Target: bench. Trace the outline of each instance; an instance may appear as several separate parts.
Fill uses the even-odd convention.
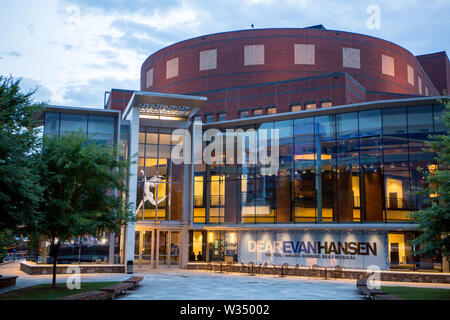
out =
[[[14,286],[16,283],[16,278],[17,280],[18,276],[0,276],[0,288],[11,286]]]
[[[85,292],[73,295],[58,298],[55,300],[105,300],[109,298],[111,294],[105,291],[91,291],[89,292]]]
[[[136,286],[145,278],[141,276],[134,276],[136,277],[132,277],[123,281],[124,282],[129,283],[133,283],[134,286]]]
[[[357,281],[356,285],[358,289],[365,298],[370,298],[374,300],[402,300],[401,298],[394,296],[383,291],[379,289],[369,289],[367,286],[367,280],[360,280],[362,279],[358,280]]]
[[[105,291],[111,294],[112,294],[112,298],[114,301],[114,297],[117,295],[124,293],[126,293],[126,291],[133,288],[134,286],[134,284],[129,282],[121,282],[104,288],[98,289],[101,291]]]

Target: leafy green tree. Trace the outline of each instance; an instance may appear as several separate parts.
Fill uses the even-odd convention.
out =
[[[36,160],[39,150],[41,134],[36,128],[36,120],[32,117],[43,108],[42,104],[32,102],[35,90],[25,93],[20,90],[20,80],[15,80],[11,77],[7,78],[0,76],[0,248],[8,247],[11,234],[17,231],[18,226],[25,226],[26,222],[34,219],[35,209],[40,198],[41,189],[38,183],[39,177],[36,167]]]
[[[56,263],[61,242],[83,234],[99,235],[106,231],[119,232],[122,225],[134,219],[132,212],[122,197],[116,195],[127,191],[126,186],[129,164],[127,160],[119,160],[115,149],[105,144],[101,145],[96,144],[95,139],[86,139],[86,135],[81,132],[75,132],[59,137],[56,136],[45,137],[42,149],[40,168],[40,184],[44,189],[37,222],[38,229],[41,234],[48,236],[53,257],[53,272],[52,287],[55,287],[56,279]]]
[[[431,141],[427,142],[427,146],[436,154],[435,158],[437,165],[437,169],[429,172],[422,170],[427,186],[418,190],[418,194],[425,195],[430,199],[428,208],[414,213],[414,218],[423,231],[414,241],[415,244],[420,245],[420,249],[418,253],[428,256],[433,256],[441,254],[448,259],[450,255],[450,151],[450,138],[449,134],[450,126],[450,101],[441,101],[445,108],[442,115],[442,120],[446,127],[446,132],[442,134],[430,136]]]

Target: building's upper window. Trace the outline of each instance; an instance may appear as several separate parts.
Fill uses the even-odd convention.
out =
[[[343,47],[343,67],[351,68],[360,69],[360,49]]]
[[[253,116],[259,116],[263,115],[263,109],[259,108],[255,109],[253,109]]]
[[[300,104],[298,105],[292,105],[291,108],[291,112],[301,111],[302,110],[302,106]]]
[[[294,47],[294,60],[295,64],[299,64],[314,65],[315,63],[315,45],[313,44],[295,44]]]
[[[409,65],[407,65],[407,75],[408,83],[412,85],[413,87],[415,83],[414,82],[414,69]]]
[[[166,79],[169,79],[178,76],[179,60],[177,56],[176,58],[166,61]]]
[[[276,114],[277,112],[276,107],[270,107],[266,108],[266,114]]]
[[[321,108],[327,108],[332,106],[332,102],[331,101],[327,101],[325,102],[321,102]]]
[[[224,112],[220,112],[222,113],[218,113],[217,117],[217,121],[226,121],[226,113]]]
[[[429,91],[428,86],[425,86],[425,95],[428,96],[429,96]]]
[[[311,110],[316,109],[316,103],[308,103],[307,102],[306,107],[305,109],[307,110]]]
[[[264,64],[264,45],[246,45],[248,46],[244,46],[244,65],[260,65]]]
[[[200,60],[199,65],[199,69],[200,71],[207,70],[216,69],[217,67],[217,49],[211,49],[213,50],[209,50],[201,51],[199,57]]]
[[[213,114],[209,114],[205,116],[205,121],[206,123],[210,123],[214,122],[214,116]]]
[[[240,111],[239,112],[239,118],[248,118],[249,116],[249,111],[247,110],[242,110]]]
[[[418,77],[418,90],[420,95],[424,94],[423,93],[422,86],[422,79],[419,75]]]
[[[395,76],[395,65],[394,58],[390,56],[384,55],[382,55],[382,73],[387,75],[394,76]]]
[[[152,68],[148,70],[146,74],[146,88],[148,88],[152,86],[153,84],[153,68]]]

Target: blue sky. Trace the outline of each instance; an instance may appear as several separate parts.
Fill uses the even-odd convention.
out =
[[[249,28],[252,23],[258,28],[283,27],[304,27],[321,23],[329,29],[362,33],[382,38],[401,45],[416,55],[446,50],[449,55],[450,45],[450,27],[449,18],[450,0],[402,0],[390,1],[362,0],[358,1],[300,0],[137,0],[130,1],[108,0],[0,0],[0,75],[21,77],[24,89],[40,86],[36,98],[53,104],[102,108],[104,92],[112,88],[139,89],[140,66],[147,56],[163,47],[182,40],[205,34]],[[379,29],[368,28],[367,21],[371,14],[366,9],[373,5],[379,6],[381,19]]]

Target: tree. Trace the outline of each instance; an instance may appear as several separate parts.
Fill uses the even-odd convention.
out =
[[[55,287],[56,279],[56,263],[61,242],[81,234],[99,235],[106,230],[113,232],[119,232],[122,225],[135,218],[124,198],[115,194],[127,192],[126,186],[129,164],[128,160],[119,160],[115,149],[105,144],[101,145],[96,144],[95,139],[86,139],[86,135],[81,132],[74,132],[67,135],[61,136],[44,137],[40,165],[40,184],[43,188],[43,200],[40,204],[39,214],[37,225],[40,233],[48,236],[53,254],[53,270],[52,287]]]
[[[427,186],[423,188],[418,189],[418,194],[425,195],[430,199],[428,208],[414,213],[415,221],[420,224],[423,233],[416,237],[414,243],[421,246],[418,253],[428,256],[436,256],[436,254],[441,254],[445,257],[450,257],[450,174],[449,170],[450,164],[450,138],[449,134],[450,126],[450,102],[448,100],[440,102],[446,107],[442,115],[442,120],[446,127],[446,132],[442,134],[430,136],[430,140],[426,145],[436,154],[435,159],[437,165],[436,170],[426,171],[422,170]]]
[[[43,105],[32,101],[35,90],[25,93],[20,91],[20,80],[15,80],[11,77],[7,78],[0,76],[0,248],[8,247],[11,234],[16,231],[18,226],[26,225],[26,221],[34,220],[35,209],[40,198],[41,190],[38,183],[39,176],[35,166],[38,153],[39,155],[40,135],[39,130],[35,128],[36,121],[32,116],[42,109]]]

